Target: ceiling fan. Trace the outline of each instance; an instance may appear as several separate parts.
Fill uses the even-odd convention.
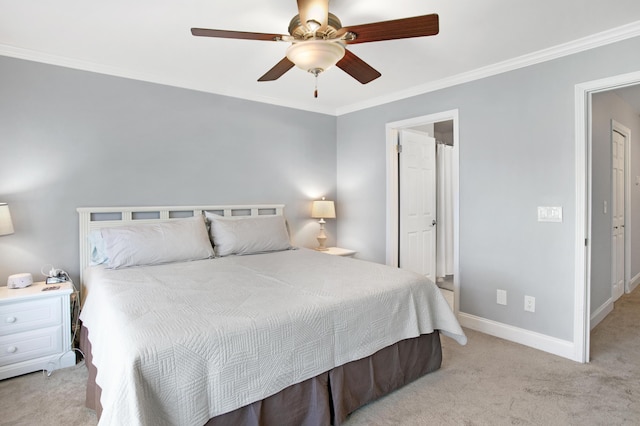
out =
[[[352,26],[343,27],[338,17],[328,11],[329,0],[297,0],[299,14],[293,17],[288,28],[289,35],[247,32],[197,28],[192,28],[191,33],[196,36],[267,41],[282,41],[291,43],[284,58],[262,76],[257,81],[274,81],[283,75],[295,65],[317,77],[321,73],[335,65],[360,82],[366,84],[381,76],[379,72],[350,51],[345,49],[345,45],[435,35],[439,33],[439,22],[438,15],[434,14]],[[317,97],[317,82],[314,96]]]

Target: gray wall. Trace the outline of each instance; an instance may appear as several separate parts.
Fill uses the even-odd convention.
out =
[[[611,206],[612,188],[611,165],[611,120],[614,119],[631,130],[630,149],[631,182],[630,193],[630,223],[625,224],[630,227],[631,237],[631,279],[640,274],[640,221],[634,219],[640,218],[640,188],[634,184],[635,176],[640,176],[640,118],[637,112],[616,93],[610,91],[593,95],[592,106],[592,149],[593,153],[592,172],[593,191],[592,206],[592,246],[591,283],[591,314],[611,298],[612,273],[611,256]],[[605,215],[603,207],[603,201],[607,201],[609,207]]]
[[[460,311],[476,316],[571,341],[573,336],[575,207],[575,180],[574,89],[576,84],[640,69],[640,37],[537,65],[338,117],[338,195],[342,210],[338,227],[338,244],[358,250],[359,257],[380,262],[385,262],[386,183],[385,178],[385,123],[459,108],[460,154]],[[537,206],[563,206],[564,223],[537,223]],[[536,296],[536,313],[523,311],[524,295]],[[496,305],[496,291],[499,287],[508,291],[508,306]]]
[[[7,275],[30,271],[36,279],[42,279],[39,271],[44,264],[52,264],[78,276],[78,232],[76,206],[91,206],[270,203],[285,203],[295,244],[315,247],[318,224],[310,215],[311,200],[324,195],[335,199],[336,179],[335,117],[103,75],[4,57],[0,58],[0,201],[8,202],[14,219],[15,235],[0,237],[0,285],[5,285]],[[328,245],[335,244],[336,224],[331,219],[327,225]]]
[[[386,239],[385,123],[458,108],[460,121],[460,311],[570,341],[573,333],[575,192],[574,87],[579,83],[640,69],[640,37],[537,65],[338,117],[329,116],[0,57],[0,201],[10,202],[17,234],[0,238],[0,280],[15,272],[36,272],[48,262],[77,274],[76,206],[285,202],[297,245],[314,246],[318,223],[309,218],[310,200],[323,195],[336,198],[338,221],[328,221],[329,245],[338,237],[338,245],[358,250],[358,257],[384,263]],[[536,206],[563,206],[564,223],[537,223]],[[536,314],[523,312],[523,295],[536,296]],[[507,289],[509,305],[501,307],[495,303],[496,288]]]

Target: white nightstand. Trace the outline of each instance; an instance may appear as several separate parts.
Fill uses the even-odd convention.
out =
[[[39,370],[52,370],[75,365],[75,352],[71,351],[71,327],[70,296],[73,292],[73,285],[69,282],[47,285],[41,281],[23,289],[10,289],[0,286],[0,380],[11,377]],[[61,286],[58,290],[42,291],[45,287]]]
[[[349,257],[353,257],[353,255],[357,252],[353,250],[336,247],[328,247],[326,251],[321,251],[321,254],[322,253],[339,256]]]

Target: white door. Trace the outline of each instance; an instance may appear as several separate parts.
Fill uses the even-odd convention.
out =
[[[612,296],[614,301],[624,294],[625,250],[625,151],[626,139],[624,135],[613,129],[612,134]]]
[[[434,282],[436,282],[436,140],[425,133],[408,130],[400,130],[399,172],[400,196],[400,241],[399,266],[426,276]]]

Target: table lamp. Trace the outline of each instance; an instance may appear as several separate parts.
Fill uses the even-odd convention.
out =
[[[326,223],[324,219],[332,219],[336,217],[335,213],[335,209],[334,202],[325,200],[325,197],[322,197],[322,200],[314,201],[312,207],[312,218],[319,218],[320,232],[317,238],[319,245],[316,250],[320,251],[324,251],[328,250],[325,245],[327,237],[326,236],[324,227],[325,223]]]
[[[9,235],[14,233],[14,230],[12,222],[8,204],[4,203],[0,203],[0,236],[5,235]]]
[[[13,234],[14,230],[9,209],[8,204],[4,203],[0,203],[0,236]],[[23,288],[33,284],[33,279],[30,273],[24,273],[22,274],[17,274],[9,276],[7,283],[7,288],[13,289],[16,288]]]

